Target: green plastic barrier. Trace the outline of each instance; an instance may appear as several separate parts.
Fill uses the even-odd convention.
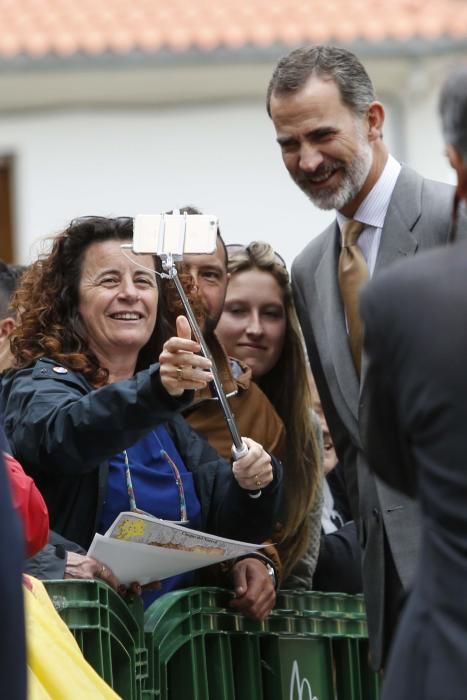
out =
[[[298,613],[305,610],[314,610],[322,612],[330,611],[336,613],[365,614],[365,605],[363,595],[351,595],[343,593],[333,593],[314,591],[305,592],[301,591],[286,590],[278,592],[275,612],[280,614],[282,609],[292,609]]]
[[[369,670],[367,630],[362,596],[313,592],[280,592],[274,612],[262,623],[255,622],[231,611],[227,604],[233,595],[225,590],[213,588],[194,588],[168,594],[158,600],[143,614],[141,601],[136,598],[130,605],[105,584],[98,581],[67,580],[47,582],[46,586],[56,608],[75,636],[87,660],[124,700],[282,700],[378,700],[380,691],[379,677]]]
[[[103,679],[125,700],[141,700],[147,676],[147,651],[144,646],[143,625],[143,609],[141,599],[133,598],[130,606],[106,584],[97,580],[70,580],[44,581],[49,595],[56,609],[75,637],[86,659]]]
[[[287,592],[278,596],[278,608],[262,623],[253,622],[231,611],[227,606],[231,596],[226,590],[207,588],[194,588],[168,594],[154,603],[145,613],[145,634],[148,653],[148,677],[143,696],[147,700],[272,700],[379,700],[379,679],[368,667],[367,631],[362,597],[314,593]]]

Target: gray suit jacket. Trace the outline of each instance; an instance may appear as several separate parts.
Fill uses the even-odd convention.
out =
[[[361,382],[359,382],[352,360],[346,329],[344,313],[337,281],[337,267],[340,248],[340,237],[337,223],[333,223],[307,246],[294,262],[292,269],[292,280],[297,309],[305,339],[312,371],[339,459],[344,467],[351,508],[358,526],[362,553],[363,582],[367,609],[372,664],[376,670],[383,665],[389,642],[393,632],[402,595],[410,586],[415,568],[420,536],[419,510],[417,504],[380,481],[369,471],[360,435],[365,433],[367,422],[365,415],[365,381],[366,363],[363,357]],[[404,165],[397,181],[386,216],[374,274],[393,262],[422,250],[446,243],[449,235],[453,188],[447,185],[426,180]]]

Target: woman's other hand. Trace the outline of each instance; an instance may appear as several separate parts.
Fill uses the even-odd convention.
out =
[[[65,554],[67,555],[64,578],[81,579],[88,579],[99,578],[107,583],[117,592],[120,587],[120,582],[110,568],[99,561],[86,555],[82,555],[74,552],[69,551]]]
[[[263,562],[255,558],[245,558],[236,563],[232,569],[233,585],[236,598],[229,602],[229,606],[249,618],[260,621],[264,620],[274,607],[276,600],[276,594],[273,582]]]
[[[177,336],[171,338],[165,342],[159,359],[161,382],[168,393],[172,396],[181,396],[185,390],[198,390],[204,388],[213,378],[210,370],[212,362],[203,356],[197,354],[200,349],[199,344],[191,339],[191,329],[187,317],[179,316],[176,321]]]
[[[160,589],[161,585],[159,581],[154,581],[142,586],[139,582],[133,582],[128,587],[121,584],[111,569],[100,561],[86,555],[68,551],[64,575],[65,579],[89,579],[98,578],[110,585],[116,591],[125,597],[128,592],[138,595],[146,591],[156,591]]]
[[[273,479],[273,470],[270,456],[260,444],[249,438],[242,438],[248,449],[248,453],[243,457],[233,462],[233,473],[235,478],[241,487],[247,490],[256,491],[266,487]]]

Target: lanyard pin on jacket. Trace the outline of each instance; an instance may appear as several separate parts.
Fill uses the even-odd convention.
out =
[[[181,216],[179,212],[175,210],[174,215],[142,216],[136,218],[134,228],[133,251],[137,253],[145,253],[156,254],[161,259],[164,272],[162,275],[174,282],[192,330],[200,346],[203,356],[210,360],[212,364],[211,372],[213,376],[213,388],[219,400],[229,432],[233,441],[232,454],[233,459],[237,460],[244,456],[248,453],[248,448],[241,437],[220,379],[218,371],[210,351],[179,278],[175,263],[183,259],[187,230],[187,224],[189,217],[186,213]],[[152,226],[154,239],[156,237],[155,224],[158,228],[157,233],[157,246],[154,250],[154,243],[145,247],[150,249],[142,250],[140,245],[135,246],[135,231],[137,223],[141,225],[141,231],[147,226]],[[173,233],[166,235],[166,223],[173,216],[180,218],[181,224],[175,245]],[[168,252],[165,238],[170,239],[170,245],[174,247],[177,252]],[[217,234],[217,222],[209,222],[216,224],[216,236]],[[256,498],[261,492],[256,495],[249,494]]]

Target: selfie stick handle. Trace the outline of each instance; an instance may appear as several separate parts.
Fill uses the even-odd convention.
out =
[[[169,277],[173,280],[182,302],[191,327],[197,340],[201,347],[202,354],[212,362],[211,372],[213,376],[213,383],[224,414],[227,425],[233,441],[232,454],[235,461],[248,453],[248,448],[241,438],[231,409],[221,383],[217,369],[209,349],[178,276],[177,269],[168,256],[167,260],[163,260],[164,269],[168,272]]]

